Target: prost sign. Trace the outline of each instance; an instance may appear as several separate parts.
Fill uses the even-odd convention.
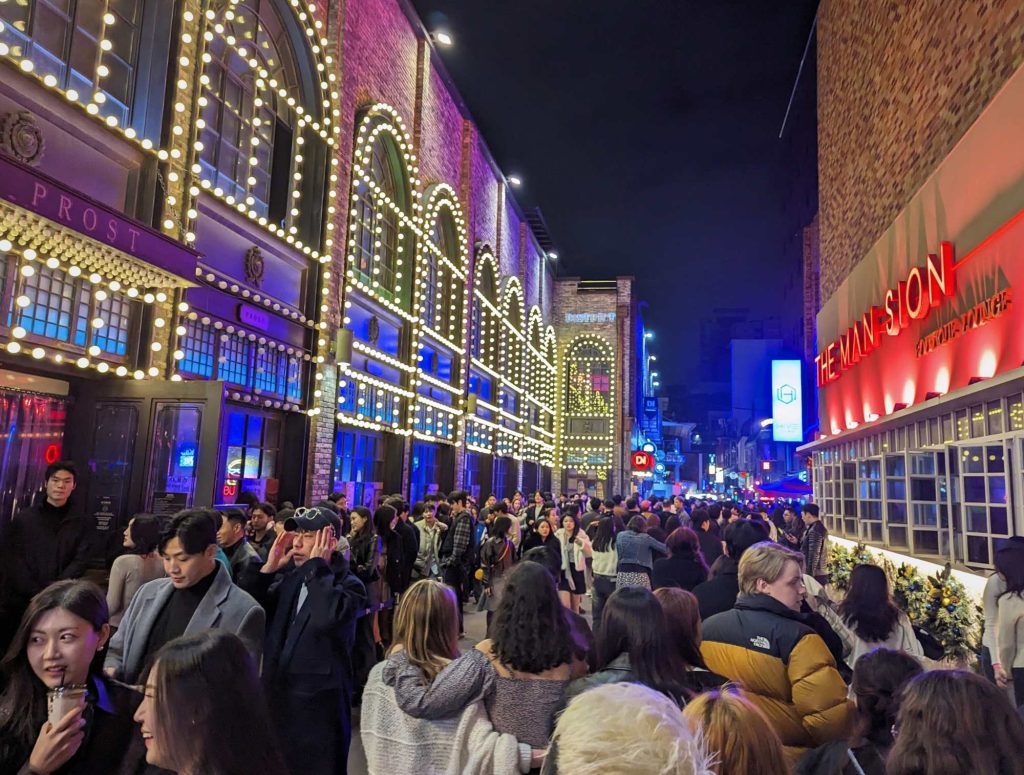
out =
[[[895,287],[887,290],[881,307],[873,306],[867,311],[838,339],[828,344],[815,359],[818,387],[823,387],[838,380],[840,376],[882,345],[885,335],[897,336],[913,322],[925,319],[931,310],[939,306],[944,299],[955,295],[954,251],[951,242],[941,242],[939,254],[929,254],[923,267],[915,266]]]

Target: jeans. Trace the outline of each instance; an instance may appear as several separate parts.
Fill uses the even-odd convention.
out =
[[[592,591],[592,625],[595,630],[600,623],[604,607],[607,600],[616,588],[616,582],[614,577],[606,576],[595,574],[594,577]]]

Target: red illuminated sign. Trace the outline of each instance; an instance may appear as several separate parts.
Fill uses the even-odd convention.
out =
[[[941,242],[939,254],[929,254],[924,267],[915,266],[897,286],[886,291],[882,307],[873,306],[858,319],[839,339],[832,342],[815,358],[818,386],[823,387],[839,379],[842,374],[879,347],[884,340],[882,335],[897,336],[914,321],[922,320],[945,299],[955,296],[954,250],[951,242]]]
[[[44,451],[44,461],[48,464],[52,464],[56,462],[60,459],[60,455],[61,449],[59,445],[55,444],[49,444]]]
[[[632,466],[634,470],[646,471],[654,468],[655,463],[654,456],[649,453],[642,450],[635,450],[632,454]]]

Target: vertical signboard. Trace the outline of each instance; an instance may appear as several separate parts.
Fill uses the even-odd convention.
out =
[[[772,402],[773,440],[779,442],[803,442],[803,419],[802,396],[801,364],[799,360],[772,360]]]

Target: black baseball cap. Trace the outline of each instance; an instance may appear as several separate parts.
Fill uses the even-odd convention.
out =
[[[306,531],[314,532],[330,526],[334,529],[335,536],[340,538],[342,529],[340,517],[331,510],[324,507],[317,506],[309,509],[302,513],[288,517],[284,522],[284,529],[289,532]]]

